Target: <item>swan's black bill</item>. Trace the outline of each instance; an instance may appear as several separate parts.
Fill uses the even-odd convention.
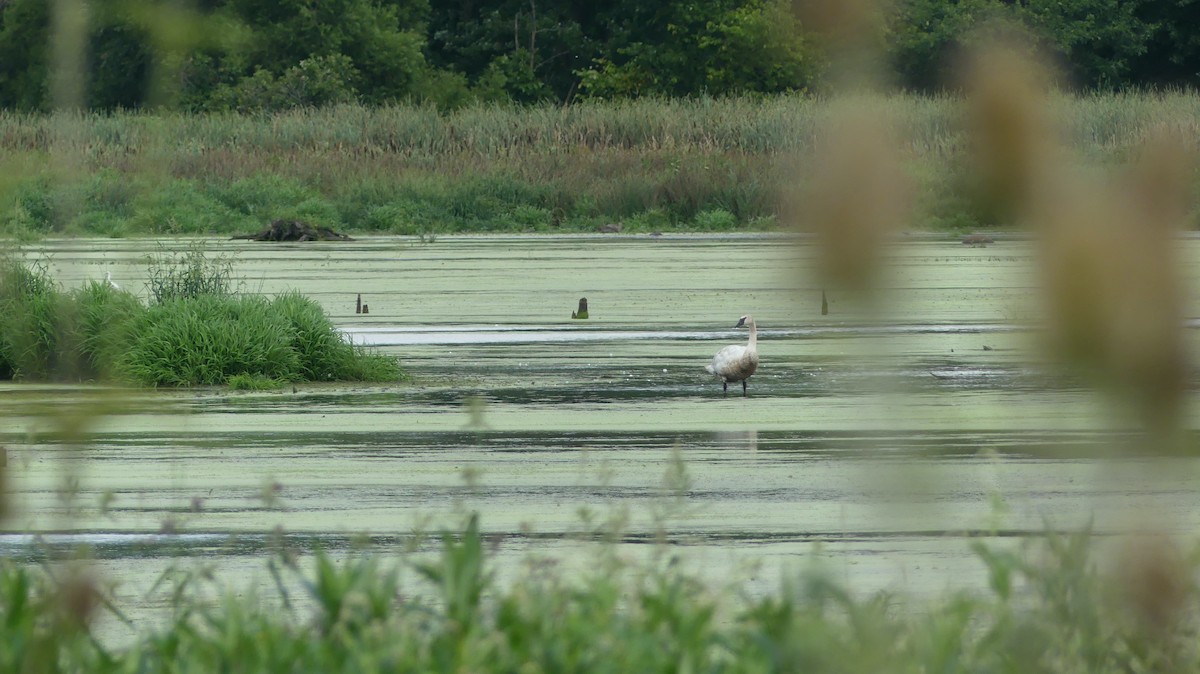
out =
[[[742,317],[734,327],[736,328],[743,327],[745,324],[746,318]]]

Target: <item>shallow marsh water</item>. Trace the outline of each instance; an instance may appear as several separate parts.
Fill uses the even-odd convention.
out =
[[[33,561],[87,545],[135,618],[152,615],[162,599],[143,595],[162,569],[181,557],[214,565],[222,581],[273,593],[263,562],[279,539],[299,549],[349,550],[361,534],[385,550],[404,548],[415,531],[456,525],[467,511],[480,510],[502,577],[516,573],[530,554],[555,556],[568,568],[585,566],[596,545],[587,536],[609,517],[628,515],[621,554],[646,557],[662,539],[693,568],[720,583],[743,579],[752,593],[770,591],[782,573],[818,553],[856,590],[895,589],[919,596],[986,582],[982,567],[966,550],[969,535],[1017,539],[1051,528],[1093,526],[1103,534],[1132,530],[1149,518],[1179,532],[1195,531],[1200,519],[1194,459],[1114,455],[1134,439],[1122,430],[1121,417],[1091,393],[1051,378],[1035,357],[1036,335],[1018,326],[1033,310],[1030,247],[1015,241],[976,250],[951,241],[915,241],[897,246],[891,291],[870,315],[833,293],[830,315],[820,315],[820,291],[806,280],[814,249],[771,237],[663,237],[446,237],[429,244],[388,238],[322,245],[209,241],[209,250],[229,253],[247,292],[298,291],[319,301],[350,338],[399,356],[414,380],[390,385],[302,385],[279,392],[237,393],[222,389],[132,391],[86,386],[0,385],[0,443],[6,445],[11,506],[0,553]],[[57,278],[68,288],[110,272],[118,284],[141,292],[150,241],[73,240],[42,244],[25,252],[47,256]],[[750,397],[726,396],[702,368],[714,351],[746,335],[728,327],[749,311],[760,323],[761,370],[750,382]],[[83,448],[64,447],[53,432],[103,403],[106,415],[88,420]],[[1200,247],[1186,240],[1189,278],[1197,284]],[[569,320],[579,296],[589,298],[590,320]],[[678,456],[686,467],[686,480],[664,481]],[[359,292],[371,313],[353,312]],[[72,478],[71,498],[63,497],[64,474]]]

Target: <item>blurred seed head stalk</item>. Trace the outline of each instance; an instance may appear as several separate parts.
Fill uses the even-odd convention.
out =
[[[975,167],[983,197],[1029,229],[1035,239],[1047,352],[1070,373],[1083,378],[1109,397],[1133,425],[1145,433],[1137,447],[1154,454],[1178,450],[1183,422],[1188,367],[1183,330],[1184,289],[1176,251],[1182,244],[1178,236],[1191,210],[1190,195],[1195,158],[1181,138],[1163,126],[1150,130],[1130,165],[1114,173],[1089,171],[1058,142],[1059,134],[1048,113],[1051,90],[1044,72],[1010,45],[994,44],[973,53],[965,70]]]
[[[185,0],[154,2],[119,0],[99,6],[85,0],[50,0],[49,83],[55,129],[46,158],[38,163],[0,157],[0,195],[15,188],[21,175],[40,174],[52,181],[74,181],[89,170],[89,138],[77,137],[87,126],[71,123],[87,108],[88,37],[95,26],[115,19],[145,30],[157,54],[149,86],[151,107],[173,107],[177,98],[179,72],[186,54],[200,46],[229,47],[245,36],[239,28],[193,11]],[[35,405],[11,421],[28,424],[28,444],[47,444],[59,461],[60,482],[56,512],[38,517],[56,517],[57,521],[42,520],[42,527],[65,530],[73,528],[72,522],[87,516],[88,505],[80,502],[84,454],[96,428],[108,417],[128,411],[132,401],[110,390],[76,392],[67,403]],[[68,553],[66,559],[51,559],[52,595],[44,612],[62,629],[50,628],[46,643],[32,651],[48,658],[55,640],[71,630],[85,627],[95,615],[98,603],[108,604],[102,584],[89,565],[90,550],[83,548]],[[0,525],[9,526],[14,519],[28,515],[7,497],[13,447],[0,447]],[[44,375],[55,381],[80,381],[80,364],[60,357]],[[60,306],[53,317],[56,343],[70,338],[75,317]],[[22,251],[10,242],[0,240],[0,267],[22,261]],[[157,171],[150,148],[141,148],[147,159],[129,158],[149,175]],[[17,293],[11,286],[15,277],[0,278],[0,298]],[[29,316],[4,316],[23,324]],[[82,277],[95,277],[94,270],[80,270]],[[54,263],[43,259],[32,264],[50,266]],[[149,135],[150,143],[162,141]],[[17,312],[27,309],[18,303]]]
[[[982,32],[975,48],[959,55],[974,198],[1013,226],[1027,229],[1033,242],[1041,308],[1040,350],[1060,373],[1090,385],[1121,428],[1134,429],[1134,441],[1118,449],[1155,458],[1187,452],[1185,428],[1190,366],[1184,335],[1185,290],[1177,252],[1184,243],[1178,235],[1193,212],[1194,150],[1179,131],[1163,126],[1149,129],[1127,166],[1114,169],[1089,167],[1065,146],[1051,110],[1054,98],[1053,71],[1029,44],[986,37]],[[860,300],[860,309],[882,315],[889,246],[912,216],[909,186],[903,176],[895,119],[890,121],[876,91],[883,81],[871,65],[881,63],[880,55],[854,52],[874,49],[872,18],[887,9],[868,0],[845,3],[827,0],[798,1],[800,19],[835,43],[827,52],[846,61],[831,66],[838,79],[825,126],[818,130],[807,187],[793,206],[793,219],[813,238],[816,248],[815,272],[820,285]],[[1177,544],[1165,533],[1174,527],[1158,513],[1147,512],[1122,527],[1147,537],[1123,542],[1116,566],[1126,608],[1153,634],[1167,635],[1179,621],[1194,585]],[[1111,470],[1138,470],[1124,464]]]
[[[1191,195],[1195,166],[1194,150],[1181,135],[1162,125],[1150,130],[1128,165],[1116,171],[1088,171],[1059,144],[1059,133],[1047,114],[1050,90],[1040,68],[1012,45],[995,44],[975,52],[966,68],[971,132],[976,144],[975,161],[983,193],[1030,230],[1035,242],[1046,351],[1063,370],[1098,389],[1119,425],[1134,428],[1133,441],[1115,449],[1126,455],[1144,455],[1151,460],[1110,465],[1109,470],[1150,470],[1150,479],[1179,465],[1163,458],[1189,452],[1186,417],[1190,366],[1184,335],[1185,290],[1177,249],[1186,244],[1178,237],[1192,211]],[[1118,598],[1141,630],[1161,646],[1169,670],[1176,636],[1195,597],[1192,571],[1170,533],[1183,528],[1163,511],[1148,509],[1124,515],[1125,522],[1102,522],[1105,527],[1119,526],[1124,534],[1115,564],[1117,585],[1124,590]]]
[[[1106,394],[1146,436],[1138,445],[1154,453],[1178,449],[1186,397],[1188,365],[1183,330],[1184,288],[1177,259],[1178,235],[1192,211],[1191,196],[1195,159],[1183,136],[1162,125],[1149,131],[1129,166],[1114,172],[1090,170],[1062,144],[1049,106],[1054,92],[1049,69],[1029,56],[1035,50],[1021,43],[983,42],[963,57],[962,74],[976,199],[1033,235],[1044,311],[1045,351],[1059,364]],[[912,218],[912,187],[903,172],[896,120],[888,119],[877,88],[882,79],[861,64],[879,63],[878,57],[856,58],[852,67],[833,68],[848,93],[834,94],[816,138],[804,190],[798,190],[785,207],[817,244],[815,272],[820,284],[866,301],[865,308],[880,311],[883,305],[871,301],[884,291],[889,247]],[[868,18],[885,10],[869,2],[837,3],[821,0],[798,3],[803,18],[840,46],[829,51],[840,56],[876,43],[857,34],[875,24]]]
[[[824,50],[832,61],[829,67],[833,90],[815,135],[811,159],[801,163],[803,188],[784,198],[787,215],[815,240],[818,252],[814,265],[818,282],[822,287],[847,293],[854,299],[870,302],[881,288],[890,243],[911,219],[913,185],[903,173],[894,120],[888,118],[882,86],[879,23],[884,7],[872,0],[799,0],[795,6],[802,23],[822,38]]]

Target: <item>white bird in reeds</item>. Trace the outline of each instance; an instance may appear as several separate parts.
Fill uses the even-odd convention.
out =
[[[110,287],[114,289],[120,289],[120,286],[112,279],[110,271],[105,271],[104,282]]]
[[[749,339],[746,345],[732,345],[722,348],[713,358],[711,363],[706,366],[706,370],[723,381],[723,392],[727,395],[728,383],[742,381],[743,395],[747,397],[747,379],[756,372],[759,361],[756,342],[757,338],[756,325],[752,316],[746,315],[740,318],[734,328],[749,327]]]

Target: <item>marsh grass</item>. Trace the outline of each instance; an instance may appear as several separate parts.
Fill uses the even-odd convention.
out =
[[[349,344],[338,332],[317,303],[292,293],[273,299],[229,294],[233,283],[228,260],[210,260],[200,249],[193,250],[153,267],[150,286],[154,303],[147,307],[133,294],[94,280],[69,293],[61,292],[50,278],[44,263],[28,265],[8,259],[0,262],[0,315],[7,317],[0,327],[0,377],[30,380],[115,380],[150,386],[230,385],[245,389],[279,388],[286,381],[397,381],[404,375],[395,359]]]
[[[73,332],[68,324],[72,313],[65,297],[59,292],[49,274],[45,261],[36,261],[27,265],[6,258],[0,260],[0,316],[4,317],[0,325],[0,373],[12,378],[31,379],[53,379],[63,375],[65,369],[71,369],[71,350],[66,344]]]
[[[225,256],[207,254],[202,244],[196,243],[181,252],[174,252],[163,249],[148,258],[148,273],[147,288],[152,302],[157,304],[180,299],[192,299],[203,296],[225,296],[235,291],[235,284],[231,261]]]
[[[171,300],[151,306],[131,328],[136,337],[119,361],[119,370],[134,381],[149,385],[187,386],[224,384],[231,375],[244,374],[273,378],[290,379],[299,371],[299,355],[292,347],[290,326],[284,318],[270,309],[270,302],[262,297],[201,296]]]
[[[272,300],[256,296],[201,295],[196,297],[170,300],[150,307],[130,329],[135,337],[117,364],[126,377],[145,385],[191,386],[225,384],[234,376],[289,381],[395,381],[401,378],[401,370],[393,358],[367,352],[345,342],[315,302],[291,294]]]
[[[289,323],[293,338],[292,347],[298,355],[297,372],[300,378],[307,381],[327,381],[342,380],[375,381],[397,380],[400,376],[394,360],[367,352],[348,343],[337,331],[332,322],[316,302],[293,292],[279,295],[272,301],[271,309]]]
[[[345,106],[270,115],[143,113],[24,115],[0,111],[0,150],[19,164],[43,167],[23,173],[0,204],[0,225],[11,234],[39,236],[56,233],[104,235],[255,232],[274,218],[295,218],[340,229],[413,235],[452,231],[578,231],[615,221],[655,228],[771,228],[779,218],[780,195],[804,189],[795,158],[807,154],[836,106],[821,98],[787,96],[767,99],[642,100],[569,106],[478,106],[447,113],[421,107],[368,108]],[[923,227],[966,228],[1003,222],[976,199],[962,179],[969,146],[961,98],[888,95],[866,103],[894,122],[893,134],[903,141],[902,165],[915,180]],[[1168,124],[1193,142],[1200,138],[1200,94],[1184,92],[1165,94],[1115,94],[1056,97],[1050,113],[1062,121],[1066,142],[1090,160],[1111,164],[1124,160],[1153,124]],[[52,174],[41,159],[53,153],[80,159],[82,171],[68,175]]]
[[[102,379],[116,379],[119,375],[116,365],[127,345],[133,341],[132,327],[145,312],[145,307],[135,295],[102,282],[90,281],[70,294],[76,317],[77,343],[81,358],[87,364],[88,372]]]
[[[307,602],[294,601],[286,591],[276,602],[233,592],[200,575],[184,573],[162,584],[173,617],[163,627],[139,629],[129,646],[106,650],[91,635],[90,624],[104,607],[102,592],[69,576],[54,578],[39,570],[0,561],[0,666],[6,672],[226,671],[269,672],[316,671],[630,672],[1037,672],[1194,671],[1199,664],[1194,606],[1168,624],[1149,629],[1091,558],[1091,535],[1048,533],[1019,547],[971,546],[992,578],[989,591],[954,593],[915,609],[887,593],[859,597],[816,565],[784,577],[781,591],[756,599],[735,585],[715,589],[682,569],[668,549],[637,565],[602,551],[594,570],[568,578],[551,567],[537,566],[502,587],[495,583],[478,520],[473,516],[461,533],[443,535],[440,552],[430,557],[389,557],[355,551],[339,562],[319,551],[306,570],[284,555],[270,562],[276,577],[294,573]]]
[[[278,390],[284,387],[286,382],[279,379],[267,377],[263,375],[241,374],[238,374],[227,377],[227,384],[232,390],[251,391],[259,391]]]

